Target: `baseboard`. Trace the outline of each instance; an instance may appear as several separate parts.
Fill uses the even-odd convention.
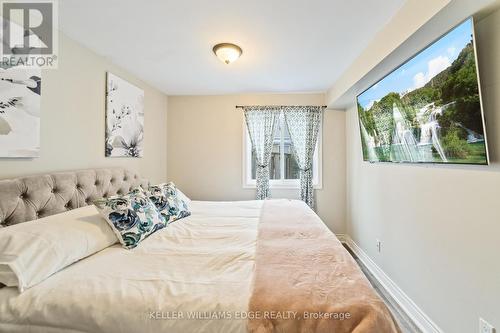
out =
[[[338,238],[340,242],[347,244],[347,240],[348,236],[345,234],[335,234],[337,238]]]
[[[386,291],[415,324],[417,326],[425,333],[444,333],[401,289],[395,282],[391,280],[379,266],[346,234],[336,234],[337,238],[343,243],[347,245],[377,280]]]

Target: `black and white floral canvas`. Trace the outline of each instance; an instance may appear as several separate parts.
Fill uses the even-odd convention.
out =
[[[107,77],[106,106],[106,146],[105,153],[106,157],[143,157],[144,97],[144,91],[119,77],[113,74],[108,72]]]
[[[11,68],[0,68],[0,158],[33,158],[39,156],[40,146],[40,107],[41,85],[41,70],[36,68],[13,67]]]

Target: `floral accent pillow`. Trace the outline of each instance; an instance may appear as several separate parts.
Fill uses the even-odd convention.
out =
[[[156,185],[150,186],[148,191],[146,192],[149,198],[154,204],[156,208],[165,219],[167,224],[177,220],[192,215],[188,207],[188,203],[180,196],[174,183],[170,182]]]
[[[167,225],[165,218],[159,213],[155,206],[148,198],[145,193],[137,189],[123,196],[117,196],[96,200],[94,203],[100,213],[105,219],[114,231],[118,239],[124,248],[131,249],[135,247],[143,240],[153,233],[163,228]]]

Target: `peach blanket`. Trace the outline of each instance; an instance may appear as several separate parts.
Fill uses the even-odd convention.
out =
[[[257,242],[256,263],[253,290],[249,303],[249,311],[254,314],[248,322],[248,331],[252,333],[269,333],[273,332],[300,333],[318,332],[339,333],[349,332],[362,333],[385,333],[400,332],[385,304],[372,287],[354,260],[330,230],[325,226],[317,215],[302,201],[278,199],[265,201],[261,214]]]

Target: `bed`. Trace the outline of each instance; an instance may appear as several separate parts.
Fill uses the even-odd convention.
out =
[[[192,201],[190,207],[192,214],[151,235],[133,250],[126,250],[116,244],[69,266],[20,294],[16,288],[6,287],[0,289],[0,332],[7,332],[307,332],[400,332],[389,311],[341,244],[314,213],[303,202],[291,200],[267,200],[262,201],[214,202]],[[94,199],[125,193],[138,185],[147,186],[148,182],[132,172],[119,168],[75,171],[0,181],[0,224],[4,227],[55,214],[68,219],[85,219],[99,213],[91,203]]]

